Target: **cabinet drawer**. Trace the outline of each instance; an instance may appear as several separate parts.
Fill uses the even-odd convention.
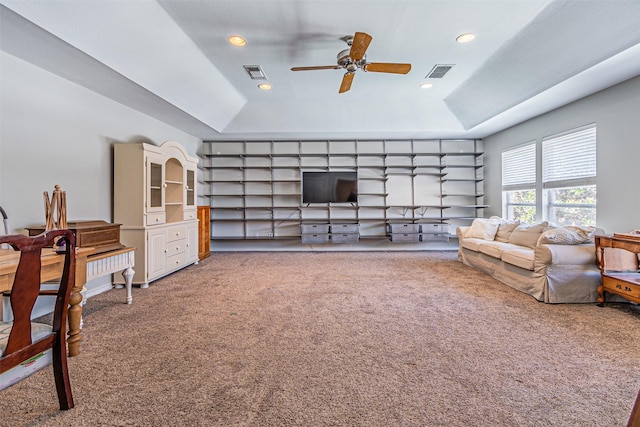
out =
[[[630,274],[629,281],[625,281],[614,277],[602,276],[602,282],[604,290],[620,295],[624,297],[629,297],[639,301],[640,297],[640,275],[636,275]],[[631,283],[631,280],[637,281],[639,283]]]
[[[332,233],[331,236],[331,241],[334,243],[355,243],[359,241],[359,234],[355,233],[342,233],[338,234]]]
[[[421,224],[421,229],[422,233],[441,233],[448,232],[448,229],[449,225],[447,224],[439,224],[441,223],[434,224],[424,223],[426,224]]]
[[[184,215],[184,220],[192,220],[197,218],[197,211],[195,210],[185,210]]]
[[[329,235],[327,234],[303,234],[301,237],[302,243],[306,244],[309,243],[328,243],[329,241]]]
[[[424,233],[421,235],[421,239],[424,243],[424,241],[443,241],[448,242],[449,240],[449,235],[447,234],[432,234]]]
[[[167,243],[167,245],[166,252],[168,256],[171,256],[176,254],[181,253],[186,251],[187,242],[186,239],[179,239],[181,240],[177,240]]]
[[[411,233],[418,233],[420,228],[420,224],[390,224],[389,227],[390,227],[391,233],[398,233],[402,234]]]
[[[146,217],[146,225],[151,225],[164,224],[166,220],[166,216],[165,212],[158,212],[156,213],[148,213]]]
[[[327,224],[301,224],[301,231],[303,234],[308,233],[310,234],[329,233],[329,225]]]
[[[182,253],[167,257],[166,267],[168,271],[171,271],[182,267],[186,265],[187,264],[186,257],[186,253],[182,252],[184,253]]]
[[[331,233],[336,233],[334,234],[343,233],[358,233],[359,231],[359,224],[332,224],[331,227]]]
[[[168,227],[167,230],[167,242],[170,242],[181,239],[185,239],[187,237],[186,230],[186,225],[184,224],[179,224],[181,225],[176,225]]]
[[[404,233],[406,234],[400,233],[395,232],[391,234],[391,241],[394,242],[418,242],[419,240],[419,234],[415,233]]]

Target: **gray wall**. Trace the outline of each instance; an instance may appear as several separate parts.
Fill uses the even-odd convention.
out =
[[[5,53],[0,53],[0,62],[2,66],[0,100],[0,205],[8,212],[10,232],[24,233],[27,226],[45,223],[43,192],[47,191],[50,198],[55,184],[60,184],[67,196],[67,216],[69,220],[91,219],[112,221],[112,143],[142,141],[158,145],[167,140],[180,142],[190,154],[195,156],[201,145],[201,140],[174,128]],[[89,293],[98,288],[110,287],[110,278],[98,278],[87,286]]]
[[[539,147],[543,137],[592,123],[597,124],[597,225],[608,232],[627,232],[635,228],[640,228],[640,76],[627,81],[488,137],[484,138],[485,158],[485,202],[491,205],[486,215],[501,215],[501,152],[508,148],[529,141],[536,140]]]
[[[0,104],[0,204],[7,212],[12,232],[22,232],[25,226],[44,223],[43,191],[52,192],[56,183],[66,191],[68,220],[89,219],[112,220],[112,143],[142,141],[158,145],[167,140],[174,140],[182,144],[189,153],[195,156],[202,143],[199,139],[43,70],[5,53],[1,53],[0,60],[2,64]]]

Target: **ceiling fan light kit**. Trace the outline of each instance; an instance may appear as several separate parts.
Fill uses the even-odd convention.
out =
[[[411,69],[411,64],[399,63],[367,63],[365,53],[372,39],[371,35],[361,32],[356,32],[353,37],[349,36],[341,38],[350,47],[339,52],[337,56],[337,65],[296,67],[291,68],[292,71],[303,71],[333,69],[344,69],[347,71],[343,77],[340,87],[339,93],[343,93],[349,91],[356,71],[360,69],[366,72],[377,72],[399,74],[407,74]]]

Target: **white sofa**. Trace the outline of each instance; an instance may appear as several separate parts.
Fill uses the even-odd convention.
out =
[[[565,230],[550,226],[546,223],[536,224],[532,226],[506,221],[494,217],[490,219],[478,219],[470,226],[457,228],[456,232],[459,239],[458,259],[465,264],[479,270],[512,287],[546,303],[585,303],[596,302],[598,297],[597,289],[602,279],[597,265],[593,236],[595,229],[581,235],[586,243],[578,243],[581,238],[573,238],[573,244],[558,244],[550,243],[567,241]],[[480,225],[480,233],[477,226]]]

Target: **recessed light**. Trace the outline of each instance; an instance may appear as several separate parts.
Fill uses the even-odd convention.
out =
[[[266,83],[261,83],[263,84],[259,84],[258,87],[263,90],[267,91],[272,89],[272,86],[270,84]]]
[[[471,33],[466,33],[459,35],[456,39],[456,41],[459,43],[466,43],[470,42],[476,38],[475,34]]]
[[[247,41],[243,37],[236,35],[231,35],[233,36],[229,36],[228,39],[229,43],[230,43],[235,46],[242,46],[246,45]]]
[[[432,87],[434,85],[430,83],[422,83],[420,86],[420,88],[424,89],[428,89]]]

